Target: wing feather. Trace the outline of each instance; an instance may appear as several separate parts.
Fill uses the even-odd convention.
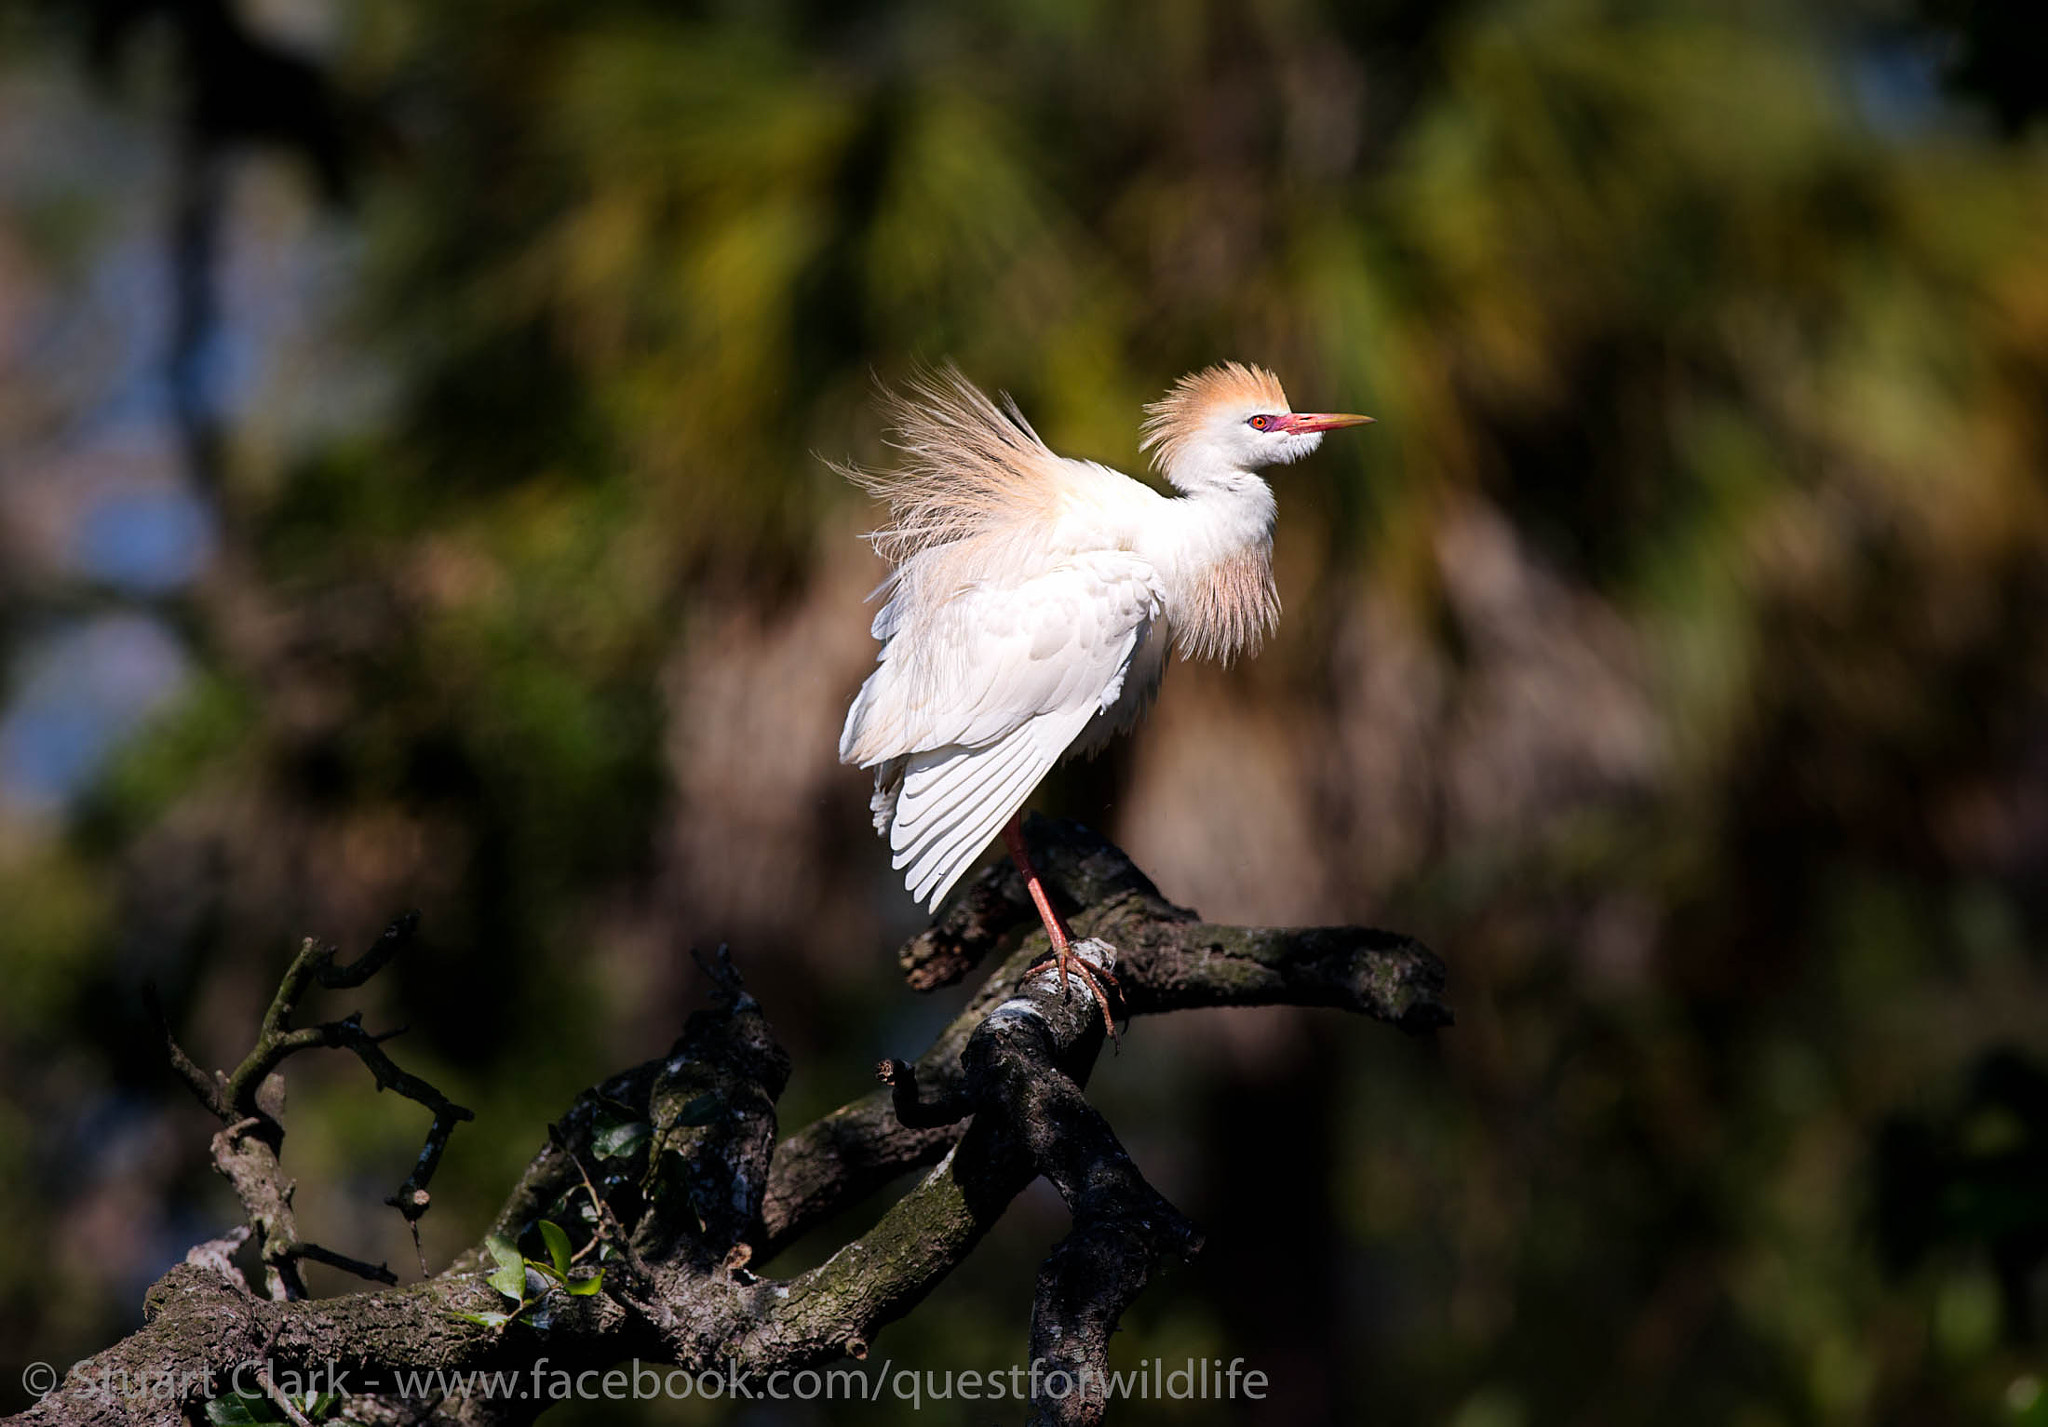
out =
[[[993,757],[980,761],[997,762],[993,775],[975,795],[963,798],[955,805],[957,815],[942,829],[923,842],[915,860],[910,862],[905,872],[906,885],[916,900],[935,903],[978,857],[999,825],[988,825],[991,809],[1014,780],[1032,780],[1034,742],[1025,729],[1001,746],[1009,756],[998,761]]]
[[[841,760],[869,767],[890,758],[956,744],[978,747],[993,744],[1033,717],[1102,701],[1103,692],[1119,684],[1135,644],[1133,632],[1157,619],[1164,595],[1150,563],[1126,551],[1098,551],[1068,558],[1042,574],[1002,583],[983,581],[961,589],[934,611],[893,615],[877,667],[852,703],[840,742]]]
[[[906,782],[919,796],[907,806],[899,798],[897,818],[889,830],[894,865],[900,868],[918,864],[968,817],[982,792],[1009,771],[1029,751],[1025,741],[1014,736],[1000,744],[977,750],[958,745],[913,756],[906,772]],[[921,874],[914,870],[909,875],[914,879]]]
[[[985,762],[996,764],[995,775],[980,785],[971,796],[946,800],[946,806],[958,809],[958,818],[927,847],[905,878],[913,896],[933,909],[981,855],[984,848],[1025,801],[1086,721],[1085,715],[1047,715],[1019,728],[994,749],[972,751],[980,756],[946,762],[946,772],[958,779],[961,769]],[[913,756],[909,777],[916,778],[919,758]]]
[[[1058,758],[1067,740],[1062,737],[1048,737],[1042,724],[1036,729],[1019,731],[1020,740],[1030,733],[1029,750],[983,797],[976,812],[945,847],[920,899],[932,910],[975,863],[983,851],[1026,800]]]
[[[1071,750],[1073,754],[1094,756],[1115,736],[1131,729],[1143,717],[1157,697],[1172,644],[1169,628],[1163,621],[1151,624],[1129,663],[1122,684],[1076,740]]]
[[[893,861],[918,899],[936,905],[1077,737],[1124,697],[1132,662],[1160,616],[1164,598],[1156,570],[1129,551],[1096,550],[1066,557],[1030,577],[963,584],[934,610],[901,608],[905,587],[900,585],[874,624],[886,639],[877,666],[850,708],[840,748],[842,760],[878,767],[876,812],[887,823]]]

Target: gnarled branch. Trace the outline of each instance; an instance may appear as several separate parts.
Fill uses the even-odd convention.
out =
[[[465,1397],[400,1401],[396,1373],[528,1370],[544,1355],[552,1372],[604,1368],[633,1357],[753,1381],[865,1351],[877,1331],[909,1311],[964,1259],[1030,1180],[1043,1173],[1063,1195],[1075,1222],[1040,1271],[1030,1350],[1069,1390],[1040,1393],[1033,1420],[1062,1424],[1100,1421],[1109,1333],[1160,1262],[1197,1251],[1201,1234],[1148,1185],[1082,1090],[1104,1037],[1093,999],[1031,965],[1046,944],[1026,901],[1009,895],[1007,869],[990,869],[904,957],[915,980],[1001,957],[970,1005],[914,1063],[886,1062],[882,1087],[776,1143],[774,1106],[790,1064],[725,954],[708,963],[716,994],[666,1056],[616,1075],[578,1097],[509,1194],[492,1233],[541,1251],[535,1228],[543,1217],[569,1229],[577,1259],[606,1256],[601,1291],[577,1296],[550,1279],[514,1325],[490,1326],[505,1301],[485,1278],[493,1260],[481,1244],[427,1281],[315,1301],[253,1294],[218,1244],[204,1246],[151,1289],[146,1327],[79,1366],[22,1420],[169,1425],[183,1420],[243,1362],[265,1356],[281,1369],[318,1364],[348,1374],[348,1414],[361,1420],[514,1423],[539,1415],[547,1400]],[[1195,1007],[1286,1003],[1343,1007],[1417,1031],[1448,1024],[1441,964],[1416,942],[1354,927],[1287,931],[1214,926],[1169,903],[1118,850],[1083,828],[1034,820],[1026,828],[1041,866],[1099,965],[1111,955],[1132,1016]],[[251,1056],[264,1071],[207,1078],[173,1049],[178,1072],[223,1119],[227,1162],[257,1146],[270,1153],[249,1175],[290,1195],[266,1132],[276,1119],[250,1097],[287,1053],[318,1043],[377,1050],[353,1020],[293,1031],[295,1000],[314,981],[345,986],[377,969],[369,955],[343,971],[310,945],[293,963]],[[756,1274],[782,1247],[898,1174],[923,1164],[931,1168],[872,1228],[813,1269],[781,1282]],[[269,1199],[244,1195],[258,1234],[290,1232]],[[125,1391],[123,1384],[161,1383],[170,1372],[180,1392]]]
[[[400,1031],[375,1035],[362,1028],[358,1012],[337,1021],[302,1027],[292,1025],[302,999],[313,986],[347,989],[363,984],[411,941],[418,918],[410,912],[394,921],[371,948],[346,968],[334,964],[335,949],[308,938],[302,942],[265,1013],[254,1045],[233,1071],[207,1074],[181,1049],[153,987],[145,990],[149,1005],[162,1030],[173,1068],[198,1100],[225,1125],[211,1143],[215,1168],[234,1186],[256,1238],[267,1291],[273,1299],[303,1299],[307,1293],[297,1265],[307,1258],[388,1285],[398,1281],[386,1265],[369,1263],[300,1239],[293,1205],[294,1185],[279,1163],[285,1131],[276,1113],[281,1094],[275,1076],[288,1057],[313,1048],[350,1049],[369,1068],[379,1090],[389,1089],[428,1108],[434,1116],[414,1168],[400,1189],[387,1199],[414,1227],[430,1202],[427,1188],[455,1125],[474,1116],[426,1081],[401,1069],[381,1048]]]

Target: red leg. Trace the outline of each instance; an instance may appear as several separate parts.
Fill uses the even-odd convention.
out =
[[[1073,943],[1071,933],[1051,903],[1041,878],[1030,858],[1021,830],[1021,813],[1013,816],[1004,829],[1003,836],[1008,851],[1023,877],[1028,891],[1036,907],[1057,955],[1064,959]]]
[[[1114,1040],[1117,1034],[1109,1002],[1101,983],[1105,977],[1113,986],[1116,980],[1106,971],[1099,971],[1072,951],[1072,934],[1052,904],[1042,880],[1029,855],[1021,830],[1021,812],[1013,816],[1002,832],[1005,844],[1023,879],[1050,939],[1064,996],[1071,987],[1066,975],[1070,967],[1077,971],[1093,993],[1102,1012],[1108,1033]]]

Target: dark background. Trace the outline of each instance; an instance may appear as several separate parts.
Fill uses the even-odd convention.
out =
[[[136,1324],[145,1285],[237,1213],[141,1004],[151,980],[202,1062],[237,1059],[297,936],[360,947],[399,909],[423,910],[423,944],[377,984],[323,1009],[411,1027],[397,1053],[479,1115],[455,1137],[424,1229],[435,1266],[468,1241],[576,1089],[662,1049],[704,991],[685,949],[729,941],[797,1061],[786,1126],[861,1092],[873,1058],[915,1051],[946,1013],[895,981],[889,951],[922,923],[865,825],[865,778],[834,762],[836,726],[868,662],[869,510],[820,460],[879,457],[870,379],[943,357],[1015,395],[1057,449],[1138,470],[1137,409],[1182,371],[1230,356],[1272,365],[1297,404],[1379,417],[1278,476],[1280,636],[1239,669],[1177,667],[1139,735],[1047,784],[1039,805],[1102,825],[1178,900],[1232,922],[1368,921],[1420,935],[1450,963],[1458,1026],[1427,1044],[1327,1012],[1204,1013],[1136,1027],[1093,1088],[1149,1176],[1211,1232],[1209,1252],[1140,1301],[1113,1359],[1244,1357],[1275,1383],[1262,1410],[1124,1408],[1117,1419],[1469,1426],[2043,1423],[2048,1231],[2048,166],[2041,7],[2020,1],[1403,3],[633,4],[618,0],[103,0],[0,8],[0,1409],[20,1406],[19,1363],[68,1363]],[[310,1237],[412,1272],[412,1245],[381,1199],[406,1172],[424,1120],[343,1059],[292,1065],[286,1157]],[[1036,1190],[962,1273],[874,1347],[901,1366],[1000,1368],[1022,1357],[1031,1273],[1063,1219]],[[900,1421],[899,1408],[746,1413],[745,1422]]]

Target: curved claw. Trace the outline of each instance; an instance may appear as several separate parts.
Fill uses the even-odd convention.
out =
[[[1108,985],[1119,992],[1119,1000],[1122,1000],[1120,981],[1109,967],[1096,965],[1077,954],[1080,943],[1068,950],[1064,958],[1082,968],[1082,973]],[[1034,959],[1019,976],[1020,985],[1049,966],[1062,961],[1060,948],[1049,948]]]
[[[1078,953],[1083,946],[1098,948],[1106,964],[1114,956],[1114,949],[1098,939],[1092,938],[1077,944],[1066,944],[1063,938],[1033,961],[1019,978],[1019,985],[1052,966],[1058,971],[1063,996],[1071,992],[1070,972],[1079,976],[1095,998],[1102,1014],[1106,1032],[1113,1044],[1120,1049],[1120,1036],[1105,985],[1115,993],[1118,1002],[1124,1001],[1120,985],[1108,964],[1099,965]]]

